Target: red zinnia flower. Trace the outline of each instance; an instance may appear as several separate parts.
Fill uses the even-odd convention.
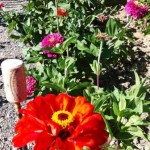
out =
[[[57,13],[58,16],[64,16],[62,17],[67,16],[68,16],[68,11],[66,9],[62,8],[58,8]]]
[[[87,147],[92,150],[101,150],[100,146],[107,141],[108,135],[105,129],[105,124],[100,114],[92,112],[94,108],[83,96],[73,97],[63,93],[62,93],[57,96],[52,94],[45,95],[45,97],[41,96],[36,97],[34,100],[29,102],[26,109],[20,109],[23,116],[16,125],[15,129],[17,133],[13,138],[13,142],[15,147],[21,147],[25,146],[29,142],[34,141],[35,143],[34,150],[53,150],[57,149],[62,150],[82,150],[83,147]]]
[[[3,6],[4,8],[4,3],[2,2],[0,2],[0,10]]]

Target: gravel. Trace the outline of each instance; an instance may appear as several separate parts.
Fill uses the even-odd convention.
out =
[[[3,87],[3,85],[1,73],[1,67],[0,70],[0,150],[10,150],[14,149],[12,145],[12,138],[15,134],[14,129],[16,121],[17,123],[18,118],[15,112],[14,105],[8,102],[6,99]],[[4,24],[0,23],[0,65],[2,61],[9,58],[16,58],[20,59],[22,58],[21,47],[20,49],[19,44],[17,41],[11,40],[7,37],[9,37],[7,28]],[[7,10],[9,11],[15,8],[16,9],[22,9],[22,4],[24,4],[26,2],[22,0],[22,1],[7,0],[2,0],[2,3],[3,1],[5,5]]]
[[[3,86],[2,78],[1,73],[1,68],[0,70],[0,150],[10,150],[14,149],[11,142],[12,138],[15,134],[14,129],[15,123],[16,123],[18,119],[16,114],[15,111],[13,104],[7,102],[4,91]],[[2,61],[9,58],[16,58],[21,59],[22,57],[21,48],[19,47],[19,43],[16,41],[10,40],[8,37],[8,32],[7,27],[3,26],[5,25],[0,24],[0,65]],[[137,46],[139,41],[143,42],[140,45],[135,47],[135,49],[139,51],[143,51],[145,60],[146,65],[147,63],[146,70],[145,72],[144,70],[144,75],[146,75],[149,79],[150,77],[150,66],[148,57],[149,59],[150,57],[150,35],[146,35],[148,36],[142,37],[141,36],[137,38]],[[15,8],[20,9],[22,8],[22,3],[23,5],[25,1],[23,0],[17,1],[9,0],[5,1],[3,0],[3,1],[6,5],[9,11]],[[149,150],[150,148],[150,143],[149,143],[145,141],[141,141],[137,143],[137,140],[135,140],[135,144],[138,146],[139,150]],[[24,106],[26,102],[24,102],[23,101],[22,106]]]

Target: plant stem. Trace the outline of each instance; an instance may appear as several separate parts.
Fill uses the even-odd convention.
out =
[[[122,28],[127,28],[130,24],[132,22],[132,18],[131,16],[129,20],[129,17],[130,16],[126,16],[128,17],[127,19],[128,23]]]
[[[67,77],[67,68],[65,66],[64,73],[65,77]],[[67,54],[67,59],[69,57],[69,53],[67,48],[66,52]]]
[[[100,61],[102,50],[103,44],[103,40],[101,40],[99,52],[98,56],[97,65],[97,85],[98,89],[100,85],[99,81],[100,73]]]
[[[59,19],[57,14],[58,6],[58,0],[55,0],[56,13],[56,18],[57,28],[57,32],[60,33],[59,28]]]

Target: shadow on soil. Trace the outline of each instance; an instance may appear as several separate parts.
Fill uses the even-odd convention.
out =
[[[138,74],[138,75],[143,78],[147,77],[145,75],[147,71],[147,65],[150,64],[150,56],[149,56],[144,52],[140,50],[135,52],[135,58],[130,61],[124,62],[118,62],[118,64],[109,70],[108,70],[104,73],[102,73],[100,81],[101,86],[107,89],[114,89],[114,86],[120,89],[126,89],[135,84],[135,80],[134,71],[133,73],[134,69]],[[149,76],[150,78],[150,75]]]

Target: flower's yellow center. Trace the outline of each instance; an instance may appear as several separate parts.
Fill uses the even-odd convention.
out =
[[[62,128],[65,128],[70,125],[70,123],[74,121],[74,117],[73,116],[70,112],[62,110],[61,110],[59,111],[58,111],[53,114],[51,119],[55,122],[62,126]]]
[[[142,6],[144,5],[140,2],[136,1],[133,3],[138,6]]]
[[[54,41],[54,37],[50,37],[52,38],[49,38],[49,42],[53,42]]]

